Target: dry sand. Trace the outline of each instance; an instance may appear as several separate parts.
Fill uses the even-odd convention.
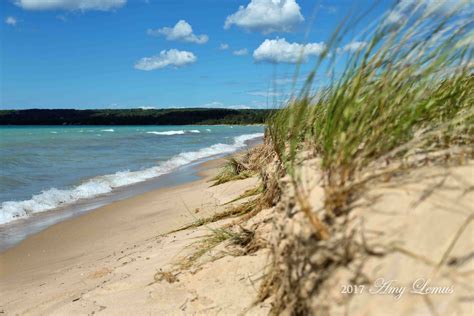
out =
[[[223,160],[214,160],[203,165],[201,171],[202,179],[188,184],[154,191],[108,205],[76,218],[59,223],[29,238],[0,255],[0,314],[12,315],[19,314],[43,315],[96,314],[133,315],[199,313],[241,313],[252,304],[261,277],[255,272],[263,273],[266,256],[264,251],[251,256],[224,258],[211,262],[202,269],[178,275],[176,283],[158,282],[153,278],[158,271],[169,269],[195,248],[197,238],[209,234],[209,226],[163,235],[184,225],[194,222],[197,217],[205,217],[224,208],[223,204],[237,197],[246,190],[255,186],[257,179],[253,178],[227,183],[216,187],[210,187],[209,181]]]
[[[331,233],[327,241],[317,242],[313,236],[314,229],[307,217],[295,201],[292,181],[286,181],[281,200],[273,211],[275,225],[272,238],[274,276],[281,288],[272,291],[279,315],[290,315],[295,308],[305,308],[306,314],[321,315],[362,315],[366,316],[391,315],[435,316],[440,315],[474,315],[474,161],[465,159],[462,163],[440,163],[425,161],[418,167],[393,173],[391,177],[380,178],[369,183],[356,194],[349,213],[343,213],[332,222]],[[318,210],[320,219],[324,210],[325,189],[321,184],[320,160],[304,160],[300,169],[302,193],[306,197],[311,210]]]

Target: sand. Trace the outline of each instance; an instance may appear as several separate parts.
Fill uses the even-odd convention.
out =
[[[459,162],[441,163],[425,159],[418,167],[402,170],[387,177],[382,177],[369,182],[354,195],[348,213],[343,213],[330,224],[329,240],[317,242],[313,236],[314,228],[306,215],[295,201],[295,189],[291,181],[281,181],[282,189],[281,199],[273,211],[274,224],[271,240],[274,282],[280,286],[270,292],[279,315],[290,315],[295,308],[305,309],[305,314],[320,315],[362,315],[367,316],[390,315],[474,315],[473,285],[474,281],[474,161],[466,159]],[[304,196],[311,210],[317,210],[320,219],[323,215],[326,192],[321,180],[324,174],[320,170],[320,159],[304,159],[298,171],[301,176],[300,194]]]
[[[256,285],[261,278],[255,272],[263,273],[266,255],[264,251],[252,256],[225,258],[214,261],[198,271],[184,273],[176,278],[179,282],[172,283],[155,280],[156,271],[164,271],[180,262],[181,258],[193,251],[199,238],[210,233],[208,226],[165,235],[169,232],[225,208],[225,204],[256,185],[256,178],[235,181],[211,188],[209,181],[223,161],[215,160],[201,166],[202,179],[179,186],[157,190],[105,206],[78,217],[56,224],[41,232],[30,237],[0,255],[0,314],[13,315],[17,314],[38,315],[93,314],[99,311],[103,314],[140,315],[147,314],[217,313],[223,310],[229,313],[239,313],[250,307],[256,294]]]

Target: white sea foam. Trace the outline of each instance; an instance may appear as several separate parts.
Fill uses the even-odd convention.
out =
[[[254,134],[248,134],[235,137],[233,144],[225,144],[219,143],[196,151],[180,153],[168,160],[161,163],[154,167],[138,171],[122,171],[112,174],[92,178],[70,189],[60,189],[52,188],[34,196],[30,200],[18,201],[9,201],[1,203],[0,214],[0,224],[7,223],[22,218],[28,217],[30,214],[42,212],[69,205],[81,199],[93,198],[111,191],[116,188],[137,183],[168,173],[181,166],[186,165],[195,161],[217,155],[231,153],[245,146],[245,141],[264,136],[262,132]]]
[[[100,130],[103,132],[114,132],[114,129],[102,129],[104,130]]]
[[[186,133],[182,130],[178,130],[180,131],[166,131],[162,132],[152,131],[146,132],[147,134],[164,135],[181,135]]]
[[[146,132],[147,134],[164,135],[169,135],[167,136],[174,135],[182,135],[188,133],[200,133],[200,131],[198,130],[172,130],[170,131],[162,131],[164,132],[152,131]]]

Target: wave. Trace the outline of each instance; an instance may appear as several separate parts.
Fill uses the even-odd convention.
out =
[[[104,130],[100,130],[103,132],[114,132],[114,129],[102,129]]]
[[[187,133],[200,133],[200,131],[198,130],[174,130],[170,131],[165,131],[161,132],[153,131],[146,132],[147,134],[164,135],[181,135]]]
[[[69,205],[82,199],[90,199],[110,192],[116,188],[145,181],[150,179],[170,172],[177,168],[188,164],[198,160],[221,154],[231,153],[241,148],[246,146],[245,142],[252,139],[263,137],[263,133],[257,133],[253,134],[248,134],[235,137],[233,144],[224,144],[220,143],[195,151],[181,153],[151,168],[137,171],[122,171],[112,174],[92,178],[70,189],[62,189],[52,188],[33,196],[30,200],[18,201],[9,201],[1,203],[0,214],[0,224],[4,224],[18,219],[27,217],[31,214],[47,211],[60,207]]]

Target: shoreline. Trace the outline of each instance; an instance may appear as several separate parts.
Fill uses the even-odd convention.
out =
[[[192,182],[203,178],[202,169],[211,161],[218,161],[227,156],[234,155],[247,150],[262,142],[263,138],[259,137],[245,142],[246,146],[233,153],[227,154],[219,154],[201,159],[179,167],[170,172],[145,181],[117,188],[113,192],[97,196],[93,198],[80,200],[68,205],[51,210],[37,213],[33,213],[28,217],[0,225],[0,254],[17,245],[27,238],[41,232],[51,226],[97,210],[118,201],[122,201],[133,197],[164,188],[169,188]]]
[[[104,293],[143,294],[143,299],[132,299],[134,313],[147,313],[151,311],[162,311],[163,304],[155,300],[149,301],[149,290],[156,272],[175,263],[177,259],[193,250],[196,239],[209,233],[209,227],[170,233],[201,218],[207,217],[225,209],[227,203],[233,200],[247,190],[254,187],[258,181],[256,177],[225,183],[218,186],[211,187],[209,182],[217,173],[224,160],[224,158],[210,160],[200,164],[196,171],[200,179],[177,186],[162,188],[109,204],[82,215],[53,225],[40,232],[28,237],[17,245],[0,254],[0,311],[9,314],[52,314],[61,315],[81,312],[90,314],[98,306],[85,306],[81,301],[89,295],[94,299],[98,296],[108,298]],[[124,312],[112,310],[121,304],[111,304],[107,309],[108,313]],[[92,293],[97,290],[103,294]],[[106,282],[111,284],[108,288]]]
[[[2,269],[0,269],[0,279],[13,270],[18,270],[18,265],[16,264],[10,268],[9,262],[11,257],[16,257],[13,261],[21,261],[17,257],[29,257],[28,262],[31,257],[38,259],[37,254],[33,254],[37,248],[51,248],[50,242],[62,243],[65,234],[68,234],[67,230],[74,229],[78,226],[88,226],[96,220],[107,216],[107,220],[101,220],[99,225],[104,224],[99,230],[105,232],[111,227],[106,227],[107,222],[112,222],[114,218],[125,216],[132,220],[133,214],[120,214],[114,210],[120,210],[120,213],[127,213],[124,208],[132,208],[148,202],[153,202],[156,196],[162,197],[173,192],[178,192],[198,186],[203,186],[212,178],[213,174],[217,171],[223,158],[218,158],[199,164],[197,172],[201,179],[174,186],[160,188],[128,198],[122,200],[114,201],[109,204],[102,206],[79,215],[54,224],[36,233],[29,236],[15,245],[0,253],[0,260]],[[25,262],[27,267],[36,268],[36,263]],[[76,237],[86,237],[86,227],[79,229],[84,232],[84,236],[80,236],[75,232]],[[53,236],[59,231],[60,240]],[[175,227],[170,228],[170,230],[180,227],[180,224]],[[42,253],[50,251],[43,249]],[[58,250],[53,250],[56,255]],[[161,232],[166,234],[166,231]],[[96,221],[94,224],[98,225]]]

